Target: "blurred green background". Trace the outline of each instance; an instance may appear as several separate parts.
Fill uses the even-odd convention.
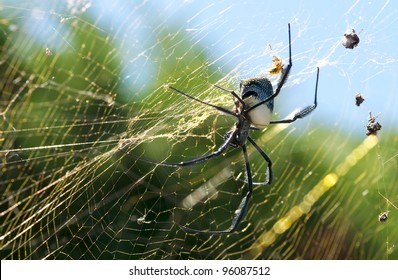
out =
[[[2,259],[328,259],[398,259],[397,201],[398,133],[393,121],[397,118],[386,109],[376,118],[383,126],[376,143],[365,135],[369,108],[396,104],[394,78],[379,86],[378,91],[387,95],[380,103],[372,103],[371,84],[381,75],[388,75],[395,61],[373,68],[370,44],[378,43],[371,29],[355,51],[366,50],[369,57],[366,63],[351,57],[341,45],[341,34],[327,35],[315,43],[305,41],[306,34],[313,39],[312,28],[322,31],[319,26],[309,28],[306,7],[290,7],[297,17],[283,16],[276,6],[267,12],[278,20],[278,27],[261,26],[260,30],[249,29],[228,51],[222,48],[230,44],[226,37],[214,38],[210,31],[215,22],[220,24],[219,31],[226,25],[233,29],[235,17],[222,9],[237,10],[237,3],[208,5],[201,10],[193,3],[191,17],[174,21],[190,5],[172,1],[168,7],[148,2],[139,4],[122,1],[111,3],[33,1],[22,3],[4,2],[0,4],[0,83],[1,87],[0,176],[0,246]],[[225,235],[192,234],[184,232],[177,224],[204,229],[227,229],[245,190],[242,155],[240,149],[231,149],[224,155],[200,165],[183,168],[173,168],[156,165],[137,159],[141,157],[159,161],[179,161],[204,154],[217,148],[234,120],[212,109],[184,98],[163,86],[168,84],[209,102],[231,108],[234,100],[226,93],[215,89],[212,85],[217,84],[237,91],[240,79],[256,74],[265,74],[274,54],[287,59],[287,21],[292,23],[293,67],[289,81],[276,102],[275,119],[281,118],[295,108],[311,104],[314,89],[316,65],[320,65],[319,106],[310,116],[289,126],[274,126],[251,134],[273,160],[275,180],[271,186],[256,186],[249,210],[236,233]],[[365,103],[360,108],[355,107],[354,74],[367,73]],[[250,150],[250,158],[255,181],[265,181],[266,164],[258,154]],[[239,47],[254,36],[267,37],[262,30],[269,32],[268,43],[259,43],[260,49]],[[186,207],[192,194],[202,197],[192,208]],[[388,210],[388,220],[379,222],[378,215]],[[349,87],[340,86],[337,80],[349,80]],[[378,19],[377,12],[386,12],[382,6],[369,21]],[[196,26],[190,26],[196,17],[203,19]],[[325,61],[322,52],[334,57]],[[246,26],[243,17],[236,26]],[[387,45],[389,37],[380,41]],[[393,16],[390,11],[384,22]],[[346,12],[354,16],[355,9]],[[257,66],[248,68],[255,61]]]

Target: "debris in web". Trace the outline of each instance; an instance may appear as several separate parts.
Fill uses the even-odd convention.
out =
[[[357,106],[359,107],[365,100],[361,94],[359,93],[357,93],[355,97],[355,99],[356,103],[355,101],[356,106]]]
[[[383,213],[379,214],[378,219],[380,222],[383,222],[387,220],[388,219],[388,215],[389,211],[384,211],[386,212],[381,212]]]
[[[376,121],[376,117],[378,116],[372,116],[371,112],[370,112],[367,126],[367,130],[366,134],[367,136],[372,135],[377,135],[377,131],[381,130],[382,127],[379,122]]]
[[[48,48],[45,48],[45,52],[46,56],[51,56],[52,54],[52,53],[50,49],[51,48],[46,47]]]
[[[352,49],[358,46],[360,40],[357,34],[356,34],[354,29],[351,30],[353,31],[349,34],[345,33],[344,35],[344,39],[342,44],[345,48]]]
[[[277,57],[278,56],[273,56],[272,61],[273,63],[270,68],[269,67],[268,73],[272,75],[276,75],[283,71],[284,63],[283,65],[282,59]]]

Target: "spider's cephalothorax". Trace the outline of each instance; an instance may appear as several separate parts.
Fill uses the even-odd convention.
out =
[[[243,114],[239,114],[241,115],[238,115],[238,119],[235,123],[232,129],[227,132],[223,138],[227,141],[230,137],[229,145],[233,147],[237,147],[241,146],[246,143],[247,139],[249,135],[251,124],[249,120],[245,118]]]
[[[281,70],[281,76],[274,92],[271,82],[266,77],[255,77],[247,79],[241,81],[239,95],[233,91],[216,85],[216,87],[232,94],[235,99],[234,106],[232,110],[203,101],[171,86],[169,88],[190,99],[200,103],[214,108],[221,112],[232,116],[236,118],[235,125],[225,134],[224,141],[218,149],[206,155],[195,158],[185,161],[172,163],[168,162],[158,162],[147,160],[149,162],[167,166],[180,167],[201,163],[224,153],[230,146],[237,147],[241,147],[245,164],[247,190],[234,214],[229,228],[222,230],[199,230],[190,228],[185,226],[181,226],[185,231],[197,233],[206,233],[217,234],[230,233],[236,230],[244,216],[248,207],[253,191],[253,184],[271,184],[273,179],[272,162],[268,156],[254,140],[249,135],[251,130],[256,129],[261,129],[271,124],[286,123],[290,123],[306,116],[316,108],[317,104],[317,89],[319,74],[319,67],[317,73],[314,103],[298,111],[290,118],[279,120],[271,120],[274,103],[274,100],[280,92],[288,76],[292,66],[291,51],[291,43],[290,24],[288,25],[289,43],[289,62],[287,66]],[[267,181],[260,183],[254,183],[253,180],[246,145],[248,140],[267,163]]]

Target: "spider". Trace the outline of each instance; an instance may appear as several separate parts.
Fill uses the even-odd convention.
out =
[[[146,209],[145,208],[144,214],[136,220],[137,224],[141,225],[145,224],[149,224],[153,221],[147,221],[146,218],[148,214]]]
[[[296,113],[291,118],[279,120],[271,120],[275,96],[276,98],[287,79],[292,66],[291,49],[291,39],[290,24],[288,24],[289,48],[289,62],[282,72],[274,93],[271,82],[266,77],[260,76],[242,80],[240,84],[240,94],[216,85],[216,87],[229,93],[235,98],[233,110],[230,110],[220,106],[214,105],[198,99],[172,86],[167,86],[172,90],[188,98],[205,105],[212,107],[221,112],[235,117],[236,121],[233,127],[226,133],[223,144],[215,151],[209,154],[185,161],[173,163],[169,162],[158,162],[159,164],[174,167],[182,167],[201,163],[218,156],[225,152],[230,147],[241,147],[243,154],[247,178],[247,190],[234,214],[230,227],[224,230],[200,230],[180,225],[184,231],[196,233],[221,234],[232,233],[237,229],[245,215],[253,192],[253,180],[246,146],[246,142],[249,141],[267,163],[268,179],[262,184],[271,184],[273,179],[272,162],[270,158],[253,139],[249,135],[250,130],[258,130],[266,127],[270,124],[291,123],[306,116],[314,110],[317,106],[317,93],[319,74],[319,68],[317,68],[317,72],[314,103],[302,109]]]

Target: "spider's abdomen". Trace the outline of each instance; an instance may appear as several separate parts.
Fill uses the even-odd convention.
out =
[[[248,113],[249,119],[253,126],[257,128],[264,128],[269,125],[272,115],[272,111],[265,105],[267,104],[263,104],[252,110]]]
[[[271,82],[267,78],[263,77],[252,77],[254,78],[246,79],[241,81],[240,89],[240,93],[242,98],[245,103],[247,108],[249,108],[255,105],[260,102],[265,100],[270,97],[273,93],[273,88]],[[270,123],[272,115],[273,107],[273,98],[264,104],[259,106],[248,112],[248,117],[252,125],[258,128],[264,128]]]

